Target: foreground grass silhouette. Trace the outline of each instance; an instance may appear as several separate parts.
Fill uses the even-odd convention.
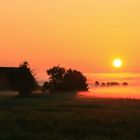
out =
[[[4,96],[0,96],[0,140],[32,140],[30,139],[39,140],[56,140],[54,139],[61,140],[113,140],[140,140],[140,134],[139,132],[140,128],[140,100],[128,100],[98,99],[83,99],[75,98],[75,93],[62,93],[64,94],[49,95],[37,97],[26,97]]]

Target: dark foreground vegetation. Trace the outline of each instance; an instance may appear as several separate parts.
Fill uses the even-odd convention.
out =
[[[47,69],[47,74],[49,77],[48,81],[44,83],[43,88],[44,91],[54,92],[63,91],[87,91],[88,89],[88,87],[87,78],[79,71],[71,69],[68,69],[68,70],[62,67],[58,66],[55,66],[53,67],[48,70]]]
[[[49,76],[48,81],[46,81],[43,85],[43,87],[39,86],[39,84],[34,73],[31,69],[27,61],[24,61],[18,68],[15,69],[17,70],[13,72],[13,71],[5,75],[5,78],[8,82],[4,84],[4,86],[5,84],[8,90],[10,86],[10,90],[18,91],[20,96],[28,96],[32,95],[33,92],[39,90],[43,90],[41,91],[48,93],[46,92],[52,93],[62,91],[64,92],[69,91],[88,91],[88,86],[87,79],[80,71],[72,69],[66,69],[62,67],[58,66],[55,66],[47,70],[47,75]],[[2,84],[3,85],[3,82],[0,82],[0,88]]]
[[[34,73],[33,72],[30,68],[28,62],[24,61],[26,62],[24,62],[19,66],[17,71],[11,73],[11,75],[10,73],[8,77],[9,85],[11,90],[18,91],[20,95],[25,96],[23,95],[28,95],[33,94],[31,93],[39,87],[37,86],[39,86]]]
[[[121,85],[119,82],[106,82],[108,83],[102,82],[100,83],[99,81],[95,81],[95,86],[98,87],[105,87],[106,85],[106,87],[119,86],[128,86],[128,83],[127,82],[123,82]]]
[[[58,94],[51,94],[40,96],[23,97],[17,96],[5,96],[7,95],[0,96],[0,140],[62,140],[140,140],[140,100],[124,100],[102,99],[85,99],[75,98],[76,93],[60,93]]]

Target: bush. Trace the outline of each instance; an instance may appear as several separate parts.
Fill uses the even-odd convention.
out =
[[[95,84],[96,87],[100,86],[100,82],[98,81],[96,81]]]
[[[55,91],[76,91],[74,90],[82,91],[86,91],[88,90],[88,86],[86,77],[79,71],[70,69],[66,70],[65,68],[58,66],[56,66],[52,68],[48,70],[47,69],[47,73],[49,76],[49,81],[44,83],[43,90],[48,90],[52,92]]]
[[[70,69],[68,70],[67,70],[64,76],[63,82],[63,86],[64,90],[69,90],[67,91],[73,90],[84,91],[88,90],[88,86],[86,77],[79,71]]]

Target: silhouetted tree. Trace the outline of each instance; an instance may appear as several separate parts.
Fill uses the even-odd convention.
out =
[[[109,86],[110,86],[110,82],[107,82],[106,85]]]
[[[128,86],[128,84],[129,83],[125,82],[121,84],[124,86]]]
[[[50,85],[48,86],[49,90],[56,91],[57,91],[62,89],[61,85],[62,86],[64,74],[65,74],[65,68],[58,66],[54,66],[54,67],[48,70],[47,69],[47,73],[49,76],[49,83],[46,85]]]
[[[19,91],[20,95],[31,94],[34,89],[38,86],[38,84],[35,78],[35,76],[31,70],[29,66],[28,62],[23,62],[23,64],[21,64],[16,72],[12,75],[11,76],[10,80],[11,86],[12,89],[17,90]]]
[[[117,82],[107,82],[107,86],[118,86],[121,85]]]
[[[106,85],[103,81],[101,84],[102,87],[106,86]]]
[[[87,91],[88,89],[87,79],[86,78],[80,71],[70,69],[68,70],[67,70],[64,76],[63,84],[64,90],[71,91],[77,90],[80,91]]]
[[[96,81],[95,84],[96,87],[100,86],[100,85],[99,81]]]
[[[30,69],[29,63],[26,61],[25,61],[19,65],[19,68],[26,68]]]
[[[53,91],[54,90],[54,86],[52,81],[48,81],[44,82],[42,91],[45,92]]]
[[[44,91],[45,89],[51,91],[51,92],[54,91],[70,91],[77,90],[81,91],[88,90],[88,86],[86,77],[80,72],[76,70],[68,69],[70,70],[65,70],[65,68],[58,66],[56,66],[52,68],[48,70],[47,69],[47,73],[49,76],[49,81],[44,83],[43,87]]]

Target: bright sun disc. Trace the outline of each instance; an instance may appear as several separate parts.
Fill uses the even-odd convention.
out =
[[[119,59],[115,59],[113,62],[113,66],[117,68],[118,68],[122,66],[122,61]]]

